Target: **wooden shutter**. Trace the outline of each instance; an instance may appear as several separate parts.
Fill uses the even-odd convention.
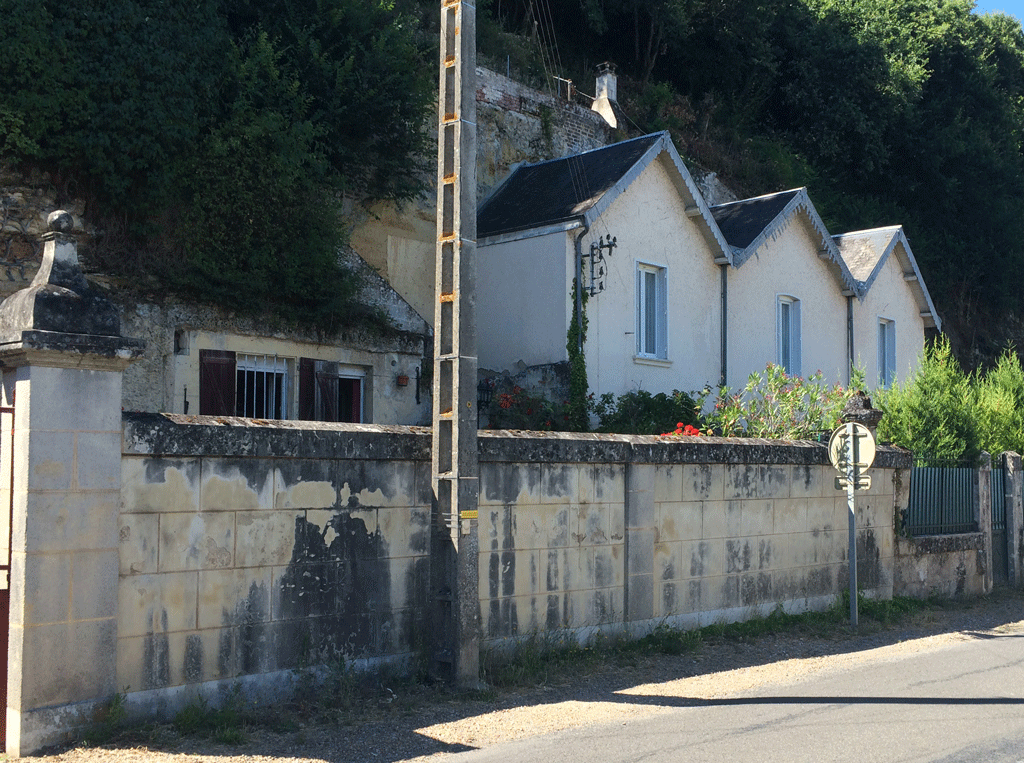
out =
[[[234,352],[214,350],[200,350],[200,415],[234,416],[236,412],[235,407],[236,366]]]
[[[315,420],[315,379],[314,360],[309,358],[299,358],[299,386],[298,390],[299,402],[298,419],[303,420]]]

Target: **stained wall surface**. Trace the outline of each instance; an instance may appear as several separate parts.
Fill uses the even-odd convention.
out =
[[[274,422],[159,414],[125,414],[122,466],[116,684],[148,707],[170,709],[184,686],[221,686],[240,678],[282,686],[298,667],[344,661],[413,660],[428,642],[430,504],[429,431],[421,428]],[[483,643],[498,644],[514,636],[561,629],[647,630],[664,621],[688,626],[743,618],[781,606],[792,611],[827,606],[847,585],[846,505],[833,486],[824,446],[735,440],[667,441],[654,437],[481,432],[479,595]],[[886,598],[892,594],[894,475],[907,456],[882,448],[871,489],[858,505],[860,580],[868,595]]]

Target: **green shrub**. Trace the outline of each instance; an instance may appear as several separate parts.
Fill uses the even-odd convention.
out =
[[[977,383],[977,417],[982,449],[993,455],[1006,451],[1013,451],[1019,454],[1024,453],[1024,373],[1018,356],[1012,348],[1007,348],[999,358],[995,367],[988,371]]]
[[[877,429],[878,439],[910,449],[918,456],[943,461],[975,461],[982,450],[981,435],[978,418],[978,393],[976,381],[962,370],[952,354],[948,339],[944,337],[925,349],[920,366],[909,380],[888,390],[878,390],[875,394],[875,405],[885,413]]]
[[[488,411],[489,429],[502,429],[540,431],[565,431],[571,429],[569,406],[567,402],[552,402],[542,395],[532,394],[518,386],[499,380],[495,385]]]
[[[671,393],[653,393],[639,389],[616,397],[611,393],[602,394],[593,407],[600,421],[596,431],[629,434],[662,434],[676,428],[678,423],[694,425],[698,423],[697,404],[689,394],[675,390]]]

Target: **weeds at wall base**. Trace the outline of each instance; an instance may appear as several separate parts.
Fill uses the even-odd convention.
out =
[[[643,637],[598,634],[584,645],[571,633],[533,634],[504,649],[492,649],[481,653],[481,678],[488,689],[458,694],[442,684],[430,684],[425,672],[412,665],[403,673],[393,666],[364,674],[342,659],[323,668],[301,670],[291,701],[281,706],[259,708],[247,703],[239,687],[230,693],[222,707],[216,708],[200,697],[184,707],[169,725],[125,723],[127,693],[116,694],[83,739],[87,745],[100,745],[128,740],[159,744],[172,736],[203,737],[222,744],[244,744],[249,732],[258,728],[304,736],[305,725],[326,721],[342,726],[414,711],[425,704],[440,700],[493,701],[501,689],[562,683],[607,665],[634,667],[648,657],[658,655],[685,656],[722,642],[747,642],[777,634],[804,634],[812,638],[840,638],[850,633],[848,593],[844,592],[827,611],[788,614],[780,607],[766,615],[732,623],[718,623],[695,629],[676,628],[664,623]],[[948,601],[899,598],[888,600],[868,599],[859,594],[860,633],[903,623],[923,612],[940,611],[952,605]]]
[[[849,627],[849,594],[843,593],[831,608],[821,612],[811,611],[795,614],[786,613],[780,606],[768,614],[733,623],[718,623],[695,629],[677,628],[663,623],[642,638],[616,637],[595,639],[584,647],[570,636],[560,639],[547,635],[537,635],[521,640],[510,650],[492,650],[481,657],[481,678],[493,688],[507,688],[545,684],[570,674],[577,674],[597,665],[632,663],[647,656],[691,654],[718,641],[743,642],[777,634],[794,633],[823,638],[844,634]],[[859,594],[858,607],[861,630],[897,624],[918,612],[942,605],[934,601],[900,597],[890,600],[869,599]]]

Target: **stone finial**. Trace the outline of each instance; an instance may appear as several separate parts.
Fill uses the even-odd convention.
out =
[[[81,271],[77,253],[77,242],[71,234],[74,227],[74,217],[66,210],[56,210],[47,216],[48,231],[42,236],[44,247],[41,265],[30,286],[17,292],[6,299],[0,307],[0,341],[19,335],[24,331],[42,331],[73,335],[120,337],[120,322],[116,307],[112,302],[89,285]]]
[[[859,423],[874,431],[883,416],[883,412],[872,407],[871,399],[862,391],[856,391],[843,409],[842,418],[843,422],[852,422]]]
[[[47,216],[47,226],[48,230],[55,233],[70,234],[74,228],[74,218],[69,212],[60,209],[52,212]]]

